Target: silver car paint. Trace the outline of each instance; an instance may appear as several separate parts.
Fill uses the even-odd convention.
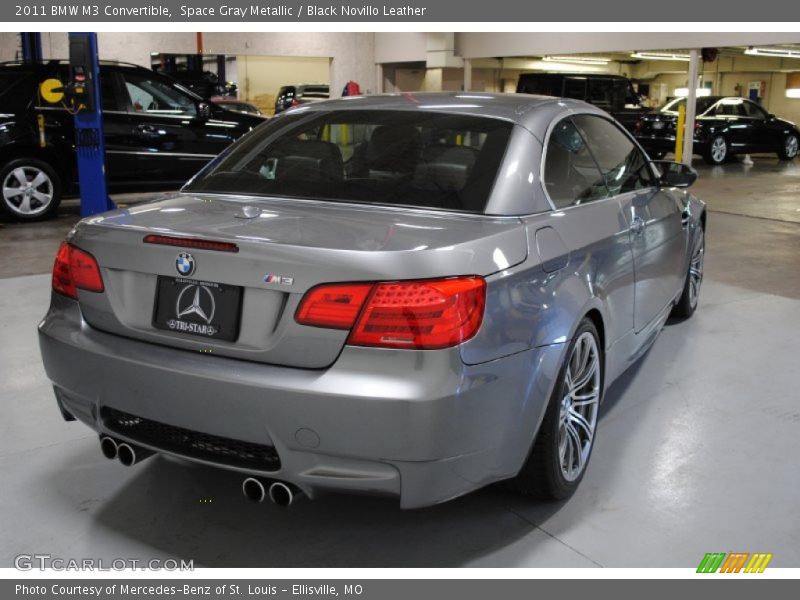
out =
[[[407,509],[440,502],[517,473],[527,456],[556,380],[567,344],[583,315],[595,317],[604,337],[606,387],[653,343],[683,285],[691,244],[704,209],[702,203],[682,190],[656,188],[554,211],[541,181],[542,149],[554,122],[573,112],[606,114],[581,102],[512,95],[416,94],[325,102],[288,112],[380,108],[471,113],[512,121],[517,125],[486,210],[496,216],[234,196],[176,194],[173,198],[84,220],[71,232],[70,241],[97,257],[107,289],[103,295],[80,291],[78,303],[56,294],[39,330],[44,363],[63,409],[102,433],[99,408],[106,405],[158,421],[226,437],[275,446],[281,458],[281,471],[261,474],[293,482],[311,496],[326,489],[395,495]],[[346,332],[299,326],[292,315],[304,291],[321,282],[437,277],[473,273],[488,279],[485,321],[476,336],[459,347],[435,352],[360,348],[345,345]],[[180,249],[140,243],[146,233],[179,234],[234,241],[242,248],[238,255],[196,250],[197,278],[245,286],[242,335],[236,343],[204,341],[157,332],[150,324],[156,274],[174,275],[174,257]],[[278,272],[295,278],[290,290],[262,284],[263,272]],[[636,215],[646,220],[642,236],[630,231]],[[245,205],[267,216],[242,219]]]

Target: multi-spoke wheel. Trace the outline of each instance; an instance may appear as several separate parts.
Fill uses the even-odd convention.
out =
[[[781,147],[778,152],[778,157],[782,160],[793,160],[798,154],[800,144],[798,141],[798,136],[793,133],[786,136]]]
[[[673,316],[684,318],[691,317],[697,307],[701,285],[703,278],[705,249],[704,244],[704,231],[701,225],[698,225],[693,242],[692,251],[683,291],[682,295],[672,311]]]
[[[567,481],[574,481],[582,474],[592,446],[596,424],[600,393],[600,357],[596,339],[590,331],[581,334],[576,340],[566,369],[563,394],[560,404],[558,442],[559,458],[562,474]]]
[[[722,135],[718,135],[713,137],[703,155],[704,159],[708,164],[719,165],[725,162],[728,157],[729,151],[727,140]]]
[[[56,210],[60,201],[60,181],[57,174],[48,164],[36,159],[19,159],[7,163],[0,171],[0,182],[2,182],[2,208],[13,217],[24,220],[33,220],[47,217]]]
[[[523,468],[513,482],[514,487],[519,491],[551,499],[562,499],[570,496],[578,486],[585,472],[595,440],[598,411],[603,389],[603,370],[604,358],[597,330],[591,318],[583,318],[567,349],[565,361],[559,372],[552,396],[529,457]]]

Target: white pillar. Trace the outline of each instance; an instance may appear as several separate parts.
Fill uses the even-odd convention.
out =
[[[699,65],[699,53],[697,49],[692,49],[690,53],[689,69],[687,86],[688,90],[685,119],[683,150],[683,156],[675,158],[686,164],[691,166],[693,154],[693,142],[696,112],[696,106]]]
[[[471,59],[464,59],[463,63],[464,65],[464,91],[466,92],[471,91],[472,85],[472,66]]]
[[[383,64],[376,64],[376,69],[375,78],[376,82],[375,89],[375,94],[380,94],[384,92],[384,81]]]

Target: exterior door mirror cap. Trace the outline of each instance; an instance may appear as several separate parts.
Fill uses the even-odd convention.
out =
[[[660,174],[659,185],[663,187],[667,187],[688,188],[696,181],[698,176],[696,171],[691,167],[682,163],[670,161],[658,160],[660,161],[652,161]]]
[[[205,120],[211,117],[211,107],[209,103],[205,102],[199,102],[197,105],[197,114],[198,118]]]

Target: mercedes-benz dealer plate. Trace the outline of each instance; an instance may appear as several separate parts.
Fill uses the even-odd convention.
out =
[[[208,338],[235,341],[238,336],[242,294],[242,287],[186,279],[158,276],[153,322],[155,328]]]

